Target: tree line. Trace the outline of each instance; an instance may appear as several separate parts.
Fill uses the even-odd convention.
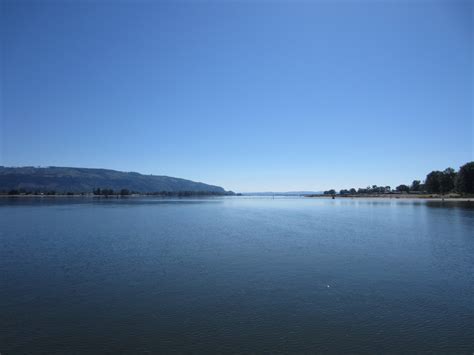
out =
[[[0,194],[15,195],[42,195],[40,194],[47,195],[55,195],[58,193],[54,190],[42,191],[35,191],[27,190],[23,188],[19,188],[21,189],[11,189],[7,191],[8,190],[2,190],[1,189]],[[74,195],[74,193],[72,192],[67,192],[66,195]],[[81,194],[84,195],[84,193]]]
[[[234,195],[234,193],[230,191],[225,193],[209,191],[161,191],[141,193],[135,191],[131,191],[127,189],[123,189],[115,191],[112,189],[102,188],[98,188],[93,190],[93,195],[108,196],[118,195],[122,196],[135,195],[135,194],[151,196],[177,197],[198,196],[213,196]]]
[[[97,188],[92,191],[93,196],[102,196],[106,197],[113,196],[119,196],[142,195],[151,196],[174,197],[206,196],[213,196],[236,195],[231,191],[225,192],[225,193],[209,191],[166,191],[148,192],[144,193],[130,190],[124,188],[119,190],[115,190],[108,188]],[[59,195],[66,195],[70,196],[77,195],[86,195],[91,193],[65,192],[56,192],[55,190],[41,191],[32,191],[21,188],[19,189],[13,189],[6,191],[1,189],[0,194],[15,195],[46,195],[50,196]]]
[[[343,189],[339,191],[339,195],[377,194],[398,193],[430,193],[437,194],[458,193],[462,195],[470,194],[474,194],[474,162],[469,162],[460,167],[457,172],[452,168],[447,168],[442,171],[431,171],[426,177],[423,183],[419,180],[414,180],[410,185],[402,184],[393,189],[389,186],[380,186],[374,185],[363,188],[359,188]],[[337,195],[336,189],[324,191],[324,195]]]

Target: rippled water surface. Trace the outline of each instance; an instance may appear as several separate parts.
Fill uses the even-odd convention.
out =
[[[1,354],[95,352],[272,352],[450,352],[472,354],[474,350],[474,211],[472,203],[348,199],[280,198],[223,198],[175,200],[151,199],[0,199],[0,350]]]

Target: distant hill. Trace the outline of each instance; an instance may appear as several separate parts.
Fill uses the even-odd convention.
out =
[[[216,194],[224,194],[228,193],[221,187],[168,176],[144,175],[134,172],[123,172],[105,169],[80,168],[68,167],[47,167],[43,168],[29,167],[0,167],[0,191],[22,190],[37,192],[55,191],[59,193],[73,192],[78,193],[88,193],[97,188],[118,190],[125,189],[136,192],[144,193],[163,192],[204,192]]]

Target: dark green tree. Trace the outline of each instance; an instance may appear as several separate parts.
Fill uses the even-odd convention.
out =
[[[431,171],[427,176],[425,182],[425,186],[426,190],[430,193],[440,193],[441,191],[441,181],[443,173],[440,171]]]
[[[409,192],[410,189],[409,188],[407,185],[402,184],[402,185],[397,186],[396,189],[397,191],[402,192]]]
[[[420,188],[421,185],[421,181],[419,180],[413,180],[413,181],[410,188],[411,191],[417,191],[415,192],[421,191]]]
[[[456,176],[456,172],[452,168],[448,168],[443,171],[433,171],[427,175],[425,183],[425,187],[428,192],[433,193],[442,193],[442,194],[451,192],[454,188]]]
[[[130,191],[127,189],[121,189],[120,194],[121,195],[123,196],[130,195]]]
[[[442,173],[440,177],[440,192],[443,193],[448,193],[454,190],[456,175],[457,175],[454,169],[450,168],[446,168]]]
[[[455,185],[456,185],[456,189],[459,193],[466,194],[470,194],[474,193],[474,162],[469,162],[462,166],[461,166],[456,178]]]

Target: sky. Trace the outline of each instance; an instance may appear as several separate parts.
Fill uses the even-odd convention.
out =
[[[321,190],[382,185],[395,186],[425,177],[428,172],[461,165],[474,159],[473,97],[474,1],[376,1],[339,0],[333,1],[98,1],[83,0],[43,1],[0,0],[0,85],[0,166],[70,166],[103,168],[179,177],[218,185],[237,192]]]

